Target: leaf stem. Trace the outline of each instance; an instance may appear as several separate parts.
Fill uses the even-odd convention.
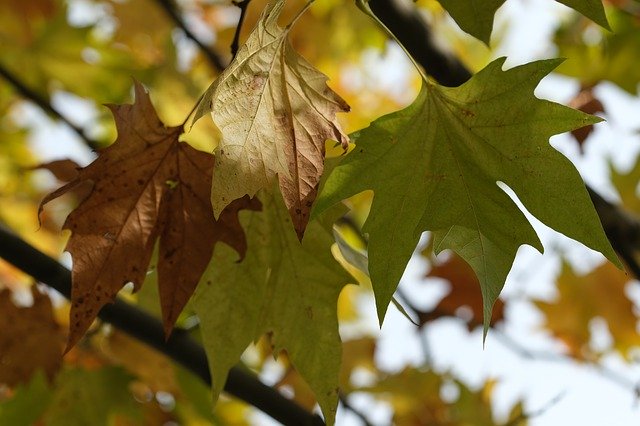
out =
[[[230,47],[232,58],[235,58],[239,49],[239,41],[241,30],[245,17],[247,9],[251,0],[239,0],[241,1],[236,1],[232,2],[240,9],[240,15],[239,19],[234,36],[233,40]]]
[[[425,84],[431,84],[424,70],[420,66],[408,50],[398,38],[375,14],[370,7],[367,0],[356,0],[356,4],[359,9],[377,23],[379,27],[391,37],[401,48],[408,57],[422,78]]]
[[[180,126],[184,128],[186,124],[189,119],[194,113],[198,107],[204,96],[204,94],[207,92],[203,92],[199,97],[190,111],[183,121]],[[193,125],[195,123],[192,123],[192,127]]]
[[[309,0],[305,5],[295,16],[287,26],[286,25],[287,30],[291,28],[297,21],[311,6],[314,2],[316,0]]]

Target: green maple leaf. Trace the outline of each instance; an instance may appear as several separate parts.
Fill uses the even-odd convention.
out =
[[[462,30],[488,44],[489,44],[491,32],[493,27],[494,15],[506,0],[438,0],[456,22],[460,26]],[[610,29],[601,0],[556,0],[559,2],[579,12],[603,27],[607,29]]]
[[[0,401],[0,424],[6,425],[23,426],[27,426],[37,424],[40,417],[49,404],[52,398],[52,393],[45,374],[43,370],[37,370],[28,382],[19,385],[14,389],[14,393],[11,398]]]
[[[424,82],[422,92],[409,107],[378,119],[367,128],[353,135],[356,147],[330,175],[318,200],[316,212],[364,190],[374,190],[373,204],[363,231],[369,234],[369,270],[375,294],[378,313],[381,322],[400,278],[422,232],[429,230],[434,232],[434,250],[453,249],[473,267],[481,283],[486,334],[493,305],[500,292],[520,245],[528,244],[542,251],[542,246],[533,228],[516,205],[496,183],[502,182],[511,188],[529,211],[548,226],[601,252],[614,263],[619,263],[605,235],[579,174],[571,163],[547,143],[550,136],[600,121],[600,119],[561,105],[535,98],[532,93],[540,80],[560,63],[559,59],[540,61],[503,71],[504,57],[493,62],[460,88],[447,88]]]
[[[279,195],[276,190],[274,195],[262,194],[263,210],[260,214],[240,215],[241,221],[249,239],[246,258],[239,264],[237,253],[221,243],[216,247],[212,261],[204,274],[194,298],[194,307],[201,321],[204,342],[213,378],[212,389],[216,400],[225,382],[228,370],[239,361],[241,355],[248,345],[265,333],[270,333],[275,353],[284,348],[294,365],[312,388],[329,424],[333,423],[338,399],[338,384],[341,350],[337,319],[337,300],[342,287],[353,280],[334,259],[330,251],[333,241],[330,225],[324,226],[317,221],[310,222],[301,245],[291,225],[291,218]]]
[[[116,419],[123,419],[122,423],[141,424],[142,420],[141,406],[136,401],[131,393],[126,390],[134,378],[122,369],[117,367],[104,367],[97,370],[87,370],[79,368],[68,369],[62,372],[57,378],[55,392],[51,398],[51,402],[43,417],[42,424],[54,426],[83,426],[87,425],[106,426],[116,424]]]

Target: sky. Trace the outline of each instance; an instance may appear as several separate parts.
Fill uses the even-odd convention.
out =
[[[589,367],[556,361],[532,360],[524,358],[490,332],[484,349],[480,330],[469,335],[464,324],[458,320],[438,320],[428,326],[422,336],[395,308],[391,308],[380,331],[372,297],[364,295],[359,306],[365,319],[355,328],[380,337],[376,360],[386,371],[400,371],[406,364],[421,365],[427,356],[438,372],[449,371],[470,386],[479,387],[488,377],[497,379],[493,402],[498,422],[504,422],[513,404],[522,399],[527,412],[539,413],[529,421],[532,426],[578,424],[584,426],[626,426],[640,423],[640,408],[630,392]],[[522,299],[522,295],[551,299],[555,296],[554,277],[560,266],[558,251],[562,251],[575,267],[585,272],[603,260],[602,256],[556,233],[529,216],[547,250],[543,256],[527,246],[521,248],[503,294],[510,300],[504,334],[520,345],[534,351],[557,353],[560,347],[540,329],[541,315]],[[595,91],[608,112],[608,123],[600,124],[586,145],[584,154],[579,153],[576,144],[565,135],[554,137],[551,143],[572,160],[586,181],[608,198],[614,200],[616,196],[608,177],[609,162],[622,171],[632,166],[640,149],[640,99],[632,97],[611,84],[600,84]],[[497,27],[509,22],[519,23],[508,27],[505,43],[492,53],[494,57],[507,56],[506,66],[510,67],[537,59],[553,57],[555,53],[549,38],[558,20],[568,9],[551,0],[510,0],[497,12]],[[38,124],[32,143],[45,160],[69,157],[85,165],[94,157],[63,124],[53,123],[35,107],[24,106],[21,112],[23,121]],[[411,64],[397,46],[390,45],[386,53],[371,52],[365,59],[371,65],[367,69],[376,71],[377,83],[393,88],[411,72]],[[434,306],[445,293],[444,286],[434,285],[426,286],[421,282],[427,266],[418,256],[414,256],[400,284],[422,307]],[[539,97],[566,103],[577,91],[577,83],[567,78],[553,75],[543,80],[536,93]],[[94,119],[96,112],[90,104],[69,95],[59,94],[54,97],[54,105],[81,126]],[[388,406],[365,395],[354,395],[349,401],[369,416],[374,424],[387,425],[392,414]],[[640,381],[640,368],[631,368],[613,356],[605,361],[607,366],[634,381]],[[361,424],[350,412],[338,410],[337,425],[356,425]],[[599,344],[606,345],[609,331],[595,323],[594,327]],[[632,283],[629,290],[630,297],[640,306],[640,284]],[[262,377],[267,381],[273,381],[278,372],[276,367]],[[269,424],[265,417],[257,415],[256,422]],[[345,339],[354,330],[341,329]],[[450,396],[455,396],[455,389],[449,389]]]

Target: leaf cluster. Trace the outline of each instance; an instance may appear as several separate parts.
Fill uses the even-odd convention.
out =
[[[52,172],[63,185],[38,200],[45,189],[21,179],[38,155],[25,149],[24,130],[10,117],[4,122],[0,180],[10,183],[0,199],[14,204],[0,219],[21,232],[40,221],[40,242],[51,254],[59,251],[60,196],[73,206],[62,227],[70,232],[66,247],[72,258],[71,307],[52,305],[47,296],[32,290],[32,307],[22,307],[12,299],[31,282],[10,268],[0,267],[0,299],[0,324],[8,331],[0,341],[0,423],[88,424],[99,418],[105,425],[202,421],[241,424],[247,421],[247,408],[220,396],[232,368],[239,363],[261,372],[274,362],[285,370],[276,385],[309,410],[318,404],[327,424],[334,423],[339,403],[368,421],[350,402],[350,392],[365,392],[392,405],[395,424],[496,424],[491,406],[492,379],[475,389],[447,372],[435,372],[428,363],[393,373],[381,369],[375,359],[377,341],[366,334],[342,341],[339,325],[362,322],[358,299],[373,296],[380,325],[392,303],[421,330],[443,318],[460,317],[470,333],[482,324],[484,338],[492,327],[499,334],[509,302],[499,298],[521,245],[544,250],[530,217],[600,253],[610,261],[582,277],[566,264],[557,280],[557,301],[533,300],[550,334],[567,347],[566,358],[596,364],[611,350],[630,360],[639,344],[632,303],[624,294],[628,281],[595,208],[576,166],[549,144],[550,137],[573,130],[583,149],[599,118],[588,114],[605,110],[593,86],[606,79],[635,94],[639,80],[631,66],[638,23],[623,0],[606,15],[602,1],[558,1],[582,14],[559,27],[554,42],[570,61],[540,60],[505,70],[505,57],[482,64],[480,71],[458,87],[442,86],[408,45],[401,44],[416,67],[416,98],[406,106],[379,88],[356,90],[342,77],[367,49],[402,36],[384,16],[376,17],[377,6],[359,0],[356,7],[320,0],[315,4],[280,0],[268,5],[253,3],[243,13],[244,24],[225,28],[224,17],[231,6],[199,4],[194,7],[218,35],[217,45],[210,49],[182,22],[178,7],[167,1],[105,2],[114,27],[95,16],[86,25],[70,22],[68,5],[50,0],[34,3],[8,2],[0,19],[0,37],[9,42],[0,62],[0,71],[17,93],[0,88],[0,107],[3,112],[18,109],[17,92],[68,124],[91,149],[83,152],[93,160],[83,167],[64,159],[34,167]],[[192,329],[206,350],[216,410],[212,416],[205,387],[167,358],[96,321],[101,309],[121,296],[160,316],[166,337]],[[446,12],[464,31],[489,46],[495,13],[506,1],[439,1],[425,5],[436,20]],[[439,278],[449,283],[450,293],[426,311],[397,287],[425,232],[431,240],[422,257],[430,266],[427,283]],[[96,111],[93,132],[87,132],[53,106],[60,90],[107,104],[113,118]],[[579,110],[535,97],[534,91],[542,79],[554,70],[580,79],[582,95],[570,103]],[[607,350],[592,347],[589,324],[597,318],[606,321],[615,344]],[[636,206],[637,171],[613,176],[625,205]],[[202,50],[189,60],[172,34],[176,23]],[[518,401],[512,408],[506,424],[524,424],[529,416]],[[245,40],[232,58],[218,53],[232,38]],[[604,33],[601,44],[589,45],[581,37],[587,29]],[[128,105],[130,76],[134,76],[134,102]],[[453,387],[458,395],[449,401],[440,394]],[[371,374],[367,383],[357,381],[362,369]],[[598,57],[597,67],[583,66]],[[190,132],[184,129],[193,114]]]

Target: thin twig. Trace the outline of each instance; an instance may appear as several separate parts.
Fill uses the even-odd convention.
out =
[[[190,39],[199,47],[213,67],[219,72],[221,72],[226,68],[227,64],[221,57],[221,56],[210,47],[201,42],[186,25],[184,21],[176,9],[176,7],[172,0],[156,0],[157,3],[167,14],[171,18],[175,25],[179,27],[189,39]]]
[[[198,107],[204,96],[206,92],[205,92],[200,95],[200,96],[188,114],[183,121],[180,126],[184,128],[186,124],[190,117],[191,117]]]
[[[553,353],[538,351],[533,351],[527,348],[500,330],[494,328],[491,333],[500,340],[504,346],[523,357],[532,360],[572,364],[576,361],[581,361],[570,357]],[[631,389],[637,395],[638,384],[599,363],[586,361],[583,365],[590,367],[596,372],[605,378],[619,385]]]
[[[339,400],[343,407],[348,410],[361,420],[363,426],[374,426],[363,413],[350,404],[347,397],[343,392],[339,392]]]
[[[211,380],[206,354],[202,346],[197,342],[184,330],[177,330],[166,341],[162,325],[159,320],[132,305],[117,298],[113,304],[106,305],[98,314],[99,318],[169,357],[186,368],[210,386]],[[308,412],[293,401],[286,398],[275,390],[259,381],[256,377],[237,366],[230,370],[224,389],[228,393],[242,399],[285,425],[325,425],[320,417]],[[0,224],[0,257],[37,280],[56,290],[69,299],[71,294],[71,272],[56,261],[27,243]]]
[[[95,150],[99,148],[100,144],[86,135],[84,131],[69,120],[58,111],[43,97],[27,86],[14,74],[3,66],[0,64],[0,75],[9,83],[13,86],[13,88],[25,98],[33,102],[43,110],[64,123],[80,137],[90,149]]]
[[[522,422],[540,416],[546,412],[560,401],[564,397],[565,393],[563,392],[554,397],[543,406],[535,411],[529,412],[524,412],[509,421],[502,426],[516,426]]]
[[[525,359],[558,363],[572,364],[579,360],[560,354],[550,352],[534,351],[527,348],[512,338],[496,327],[492,327],[491,331],[491,335],[497,338],[504,346]],[[595,362],[587,362],[583,364],[590,367],[595,371],[611,381],[623,387],[631,389],[639,398],[640,383],[636,383],[619,374],[613,370]],[[399,288],[396,292],[396,297],[416,316],[420,319],[423,328],[429,321],[435,317],[441,317],[446,315],[434,315],[434,311],[426,312],[416,307]],[[466,324],[476,327],[482,326],[481,322],[472,320],[466,322]]]
[[[240,10],[240,14],[238,23],[236,27],[235,33],[230,47],[232,58],[235,58],[239,49],[239,43],[240,35],[241,31],[249,4],[251,0],[242,0],[240,1],[234,1],[234,3]]]

